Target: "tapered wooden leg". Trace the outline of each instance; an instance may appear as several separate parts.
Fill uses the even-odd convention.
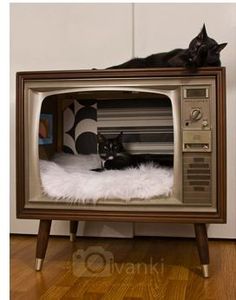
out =
[[[200,224],[194,224],[195,230],[196,239],[197,243],[198,251],[202,268],[203,276],[205,277],[209,277],[209,254],[208,239],[206,227],[206,224],[202,224],[198,223]]]
[[[42,268],[43,263],[45,256],[47,248],[49,235],[50,231],[51,225],[52,220],[40,220],[38,235],[37,240],[36,254],[35,269],[36,271],[40,271]]]
[[[76,221],[72,220],[74,221],[70,221],[70,241],[73,242],[76,240],[76,235],[78,227],[78,223],[80,222]]]

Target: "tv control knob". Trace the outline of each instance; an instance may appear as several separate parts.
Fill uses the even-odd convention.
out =
[[[192,109],[191,114],[191,118],[193,121],[197,121],[201,119],[202,117],[202,113],[200,109],[198,108],[194,108],[196,109]]]
[[[203,128],[204,127],[207,127],[208,125],[208,121],[206,120],[205,119],[202,123]]]

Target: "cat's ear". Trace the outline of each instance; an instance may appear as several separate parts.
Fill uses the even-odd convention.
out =
[[[204,22],[203,27],[201,31],[197,37],[197,39],[201,40],[202,41],[206,40],[207,36],[208,38],[205,24]]]
[[[117,141],[122,142],[123,135],[123,131],[121,131],[119,135],[117,137]]]
[[[221,43],[223,44],[219,44],[216,49],[216,52],[219,53],[226,47],[227,43]]]
[[[97,141],[98,143],[102,143],[105,142],[106,139],[102,134],[98,133],[97,136]]]

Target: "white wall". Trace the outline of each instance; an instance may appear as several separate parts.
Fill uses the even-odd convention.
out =
[[[236,203],[235,199],[236,191],[235,179],[236,175],[236,141],[235,137],[236,127],[234,120],[236,109],[235,97],[236,93],[236,4],[217,4],[134,4],[134,28],[132,26],[132,4],[11,4],[11,111],[12,115],[11,124],[11,231],[17,233],[36,233],[38,221],[26,220],[16,220],[15,215],[15,159],[14,119],[15,109],[15,75],[16,71],[33,70],[62,70],[88,68],[102,68],[122,62],[131,58],[133,46],[136,56],[142,56],[179,47],[187,47],[189,42],[201,29],[203,23],[205,21],[209,35],[219,42],[228,42],[227,46],[222,53],[222,61],[227,70],[227,116],[228,194],[228,223],[224,225],[209,225],[209,237],[236,237]],[[117,236],[130,237],[133,233],[132,224],[124,223],[98,223],[90,222],[81,224],[80,234],[100,236]],[[135,224],[135,235],[144,235],[192,236],[193,232],[191,225],[161,224]],[[68,234],[68,222],[53,222],[52,234]],[[132,29],[134,29],[134,44],[132,46]]]

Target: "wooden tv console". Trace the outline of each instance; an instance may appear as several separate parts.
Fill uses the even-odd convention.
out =
[[[78,225],[78,221],[107,221],[179,223],[194,224],[197,244],[199,255],[204,277],[208,277],[209,254],[206,224],[215,223],[226,223],[226,127],[225,78],[225,69],[220,67],[214,68],[201,68],[195,73],[189,73],[183,68],[158,69],[101,70],[63,71],[55,71],[21,72],[17,73],[16,100],[16,140],[17,154],[16,175],[17,203],[17,217],[25,219],[39,219],[40,221],[37,244],[36,257],[36,271],[41,270],[47,247],[51,224],[52,220],[66,220],[70,221],[70,240],[74,241]],[[215,138],[216,142],[216,188],[215,211],[177,211],[173,210],[163,211],[159,210],[153,211],[116,210],[108,209],[104,210],[80,209],[78,207],[66,209],[49,206],[47,202],[42,202],[36,205],[34,201],[30,202],[29,197],[30,193],[34,194],[34,189],[28,187],[31,179],[29,170],[33,162],[29,160],[30,151],[28,138],[30,127],[25,125],[31,117],[28,113],[31,108],[27,106],[29,100],[34,101],[29,97],[38,97],[42,92],[48,95],[60,82],[63,82],[63,87],[68,83],[79,82],[93,82],[99,85],[101,81],[108,80],[117,81],[126,79],[131,81],[145,79],[166,81],[173,78],[178,81],[189,82],[187,80],[204,79],[208,78],[214,82],[216,99],[216,134]],[[41,88],[40,84],[45,84],[45,87]],[[58,87],[57,93],[61,92]],[[68,91],[71,86],[67,86]]]

